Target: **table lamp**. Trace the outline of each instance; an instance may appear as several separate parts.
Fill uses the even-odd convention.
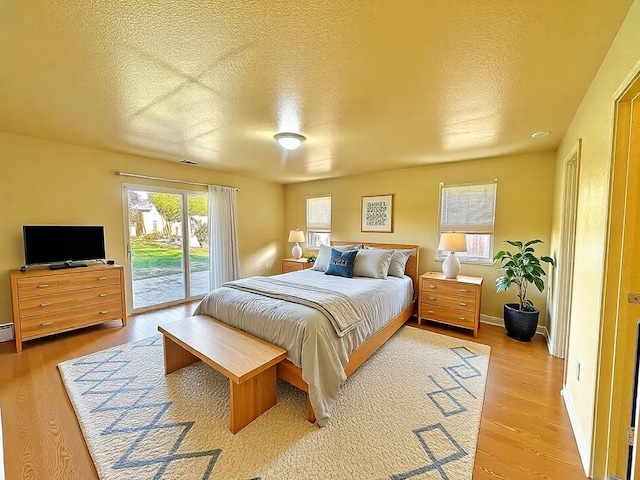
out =
[[[442,265],[442,270],[445,278],[456,278],[460,271],[460,263],[455,253],[467,251],[466,234],[460,233],[442,233],[438,247],[438,251],[449,251],[448,255],[445,259]]]
[[[305,242],[304,232],[300,230],[296,229],[297,230],[291,230],[289,234],[288,242],[296,243],[293,247],[292,252],[293,258],[298,259],[302,257],[302,249],[299,244],[299,242]]]

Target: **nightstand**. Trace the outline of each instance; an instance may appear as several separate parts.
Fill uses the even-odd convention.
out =
[[[313,266],[313,262],[308,262],[307,258],[303,258],[297,259],[291,258],[282,260],[282,273],[288,273],[294,271],[309,269]]]
[[[442,273],[428,272],[420,276],[419,287],[418,325],[422,324],[422,319],[456,326],[472,330],[474,337],[477,337],[479,326],[481,299],[481,290],[483,278],[458,275],[456,279],[446,279]]]

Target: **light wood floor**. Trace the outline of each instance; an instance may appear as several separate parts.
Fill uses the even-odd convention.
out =
[[[122,328],[119,321],[26,343],[21,354],[15,354],[15,345],[10,342],[0,343],[0,406],[2,413],[5,464],[7,480],[24,479],[93,479],[97,476],[56,366],[60,362],[124,343],[141,339],[157,333],[157,325],[177,320],[192,313],[195,303],[131,317],[128,327]],[[564,362],[548,355],[545,341],[538,335],[531,344],[519,343],[506,337],[503,329],[482,324],[477,342],[492,346],[488,380],[473,479],[559,479],[563,480],[584,479],[576,446],[560,394]],[[423,328],[471,340],[469,332],[429,325]]]

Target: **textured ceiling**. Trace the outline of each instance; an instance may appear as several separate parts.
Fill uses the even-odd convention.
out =
[[[316,1],[238,0],[207,2],[202,0],[142,1],[75,0],[70,1],[0,0],[0,131],[175,161],[187,159],[218,170],[287,183],[441,162],[556,148],[630,7],[632,0],[334,0]],[[296,131],[308,138],[299,150],[287,153],[272,140],[277,131]],[[553,134],[535,141],[530,134],[543,129]]]

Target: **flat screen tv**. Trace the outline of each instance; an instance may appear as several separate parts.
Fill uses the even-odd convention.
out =
[[[73,262],[92,260],[105,260],[104,226],[68,226],[24,225],[23,230],[23,235],[25,262],[27,266],[35,264],[53,264],[57,262],[62,262],[57,268],[65,268],[77,266],[86,266],[82,264],[74,264]]]

